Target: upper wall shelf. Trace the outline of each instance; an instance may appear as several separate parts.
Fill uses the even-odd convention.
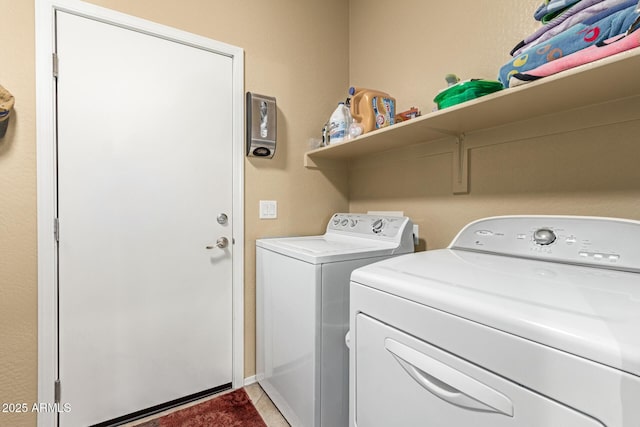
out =
[[[628,97],[640,95],[640,48],[637,48],[521,86],[508,89],[442,110],[425,114],[417,118],[369,133],[350,141],[313,150],[305,153],[304,167],[316,167],[316,159],[349,159],[424,142],[434,141],[448,135],[459,136],[481,130],[505,125],[510,123]]]

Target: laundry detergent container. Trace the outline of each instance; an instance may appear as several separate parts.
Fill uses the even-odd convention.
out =
[[[355,87],[350,87],[349,92],[352,97],[350,111],[354,120],[362,125],[363,133],[393,125],[395,121],[395,109],[396,99],[388,94],[377,90]]]

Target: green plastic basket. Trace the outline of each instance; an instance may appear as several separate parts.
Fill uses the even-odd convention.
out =
[[[442,109],[464,102],[492,93],[503,89],[502,83],[496,81],[477,79],[474,79],[458,83],[438,93],[434,100],[438,107],[438,109]]]

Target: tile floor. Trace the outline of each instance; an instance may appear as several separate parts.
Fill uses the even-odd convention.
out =
[[[268,427],[290,427],[290,426],[257,382],[244,387],[244,388],[252,402]],[[219,394],[197,401],[188,403],[184,405],[140,420],[122,425],[121,427],[134,427],[151,420],[170,413],[202,402],[219,396]]]
[[[289,427],[288,423],[275,406],[267,395],[263,390],[258,383],[255,383],[245,387],[245,390],[256,408],[264,420],[268,427]]]

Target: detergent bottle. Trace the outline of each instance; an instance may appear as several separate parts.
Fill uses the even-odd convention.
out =
[[[351,122],[348,109],[346,107],[344,102],[340,102],[330,117],[329,124],[329,144],[344,142],[347,136],[348,128]]]
[[[352,96],[351,103],[351,114],[354,120],[361,124],[364,133],[377,129],[392,125],[394,124],[395,110],[395,106],[396,100],[388,94],[380,91],[370,89],[355,87],[351,87],[348,92]]]

